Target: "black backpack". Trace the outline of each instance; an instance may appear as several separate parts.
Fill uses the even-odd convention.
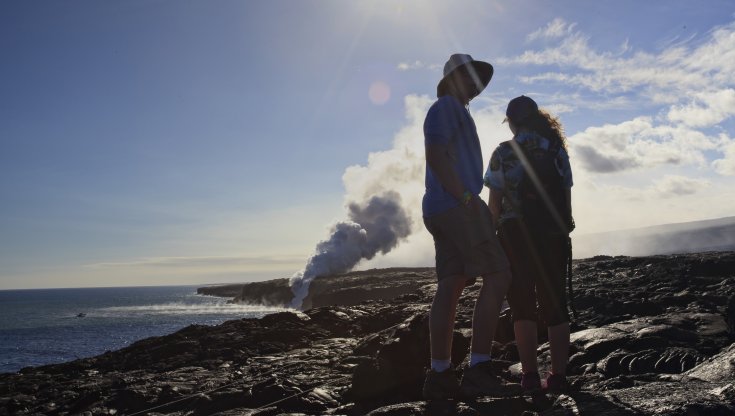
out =
[[[567,202],[563,182],[563,178],[556,164],[556,160],[561,144],[557,139],[548,149],[537,148],[529,149],[519,144],[514,140],[509,140],[509,144],[524,167],[524,175],[518,186],[518,209],[526,226],[533,232],[567,235],[575,228]]]

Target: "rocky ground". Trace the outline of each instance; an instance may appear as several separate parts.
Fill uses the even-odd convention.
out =
[[[422,402],[420,388],[429,358],[427,312],[435,287],[433,269],[403,269],[373,270],[324,279],[321,293],[315,289],[306,312],[273,314],[260,319],[233,320],[214,327],[192,326],[170,335],[142,340],[124,349],[70,363],[23,369],[17,374],[0,374],[0,414],[83,414],[270,415],[293,414],[320,415],[421,415],[425,414],[496,415],[735,415],[735,252],[648,257],[597,257],[574,263],[577,318],[573,324],[570,369],[571,390],[563,395],[529,394],[505,397],[485,397],[472,401]],[[503,312],[493,351],[497,371],[510,380],[517,380],[518,367],[509,312]],[[466,289],[460,304],[452,359],[459,366],[468,356],[470,318],[480,282]],[[548,344],[538,348],[543,367],[548,364]],[[385,299],[377,300],[369,294],[372,289]]]

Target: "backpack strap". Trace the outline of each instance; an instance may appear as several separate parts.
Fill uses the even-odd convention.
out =
[[[573,256],[572,245],[572,241],[571,237],[567,237],[567,265],[566,271],[568,287],[569,301],[568,299],[569,306],[572,312],[575,319],[578,319],[578,314],[574,306],[574,296],[572,278],[572,265]]]

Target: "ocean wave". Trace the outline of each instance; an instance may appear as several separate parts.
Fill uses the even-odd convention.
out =
[[[288,309],[284,308],[270,307],[259,305],[221,303],[210,304],[173,302],[171,303],[144,305],[118,306],[102,308],[87,312],[87,317],[99,317],[129,315],[200,315],[207,314],[230,315],[256,314],[260,315],[268,313],[287,311]]]

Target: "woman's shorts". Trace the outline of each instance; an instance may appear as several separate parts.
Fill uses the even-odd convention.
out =
[[[510,265],[495,233],[495,228],[487,205],[482,200],[482,208],[473,213],[471,209],[461,205],[424,219],[425,226],[432,235],[434,240],[436,253],[436,272],[439,280],[452,276],[464,276],[469,279],[507,270]]]
[[[540,318],[550,327],[569,321],[565,292],[565,271],[568,249],[568,236],[558,235],[531,233],[519,219],[509,219],[502,223],[499,230],[499,238],[510,262],[512,275],[511,285],[507,296],[514,321],[523,320],[536,321]],[[537,299],[541,316],[537,315]]]

